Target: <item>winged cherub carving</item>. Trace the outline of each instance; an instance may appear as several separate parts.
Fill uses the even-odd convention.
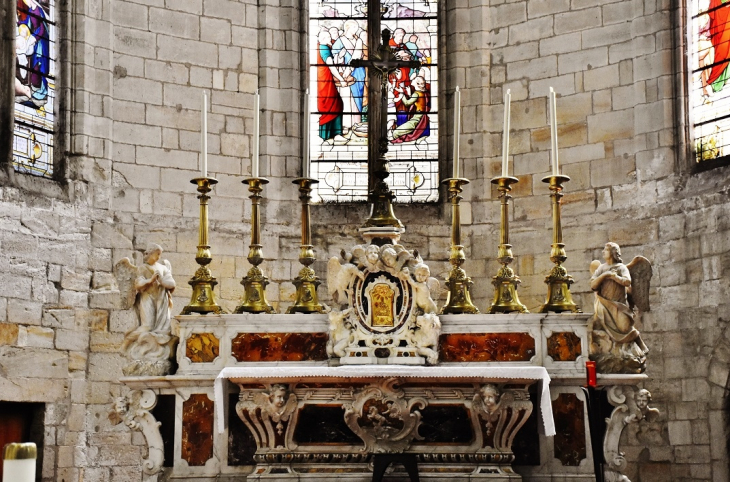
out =
[[[262,415],[266,415],[271,420],[272,424],[276,424],[275,428],[278,434],[282,435],[284,431],[284,422],[288,422],[291,415],[295,410],[297,406],[297,398],[295,394],[289,392],[289,387],[284,384],[275,384],[271,386],[270,393],[259,392],[254,394],[254,401],[258,407],[262,409]]]
[[[129,258],[124,258],[116,264],[115,271],[123,301],[123,308],[134,306],[139,317],[140,323],[139,327],[127,333],[123,342],[122,349],[131,361],[122,371],[128,376],[156,376],[169,374],[172,367],[170,360],[174,356],[177,339],[171,332],[170,312],[172,307],[171,295],[176,286],[169,261],[160,262],[160,257],[163,251],[162,247],[152,243],[143,254],[144,263],[138,267],[133,264]]]
[[[591,265],[592,275],[590,285],[595,294],[594,315],[589,325],[589,331],[591,338],[591,349],[590,358],[597,362],[598,370],[604,373],[642,373],[645,369],[646,356],[649,351],[635,325],[636,318],[643,312],[649,311],[649,291],[652,272],[651,264],[645,257],[637,256],[627,265],[623,264],[619,244],[610,242],[605,245],[603,252],[605,262],[593,261]]]
[[[350,294],[353,281],[358,277],[364,280],[365,274],[359,270],[357,266],[351,263],[351,256],[343,250],[341,253],[344,263],[340,265],[340,261],[337,257],[333,257],[329,260],[327,270],[327,281],[328,291],[334,302],[340,304],[345,304]]]

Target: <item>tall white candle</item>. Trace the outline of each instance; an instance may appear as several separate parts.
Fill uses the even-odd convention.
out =
[[[459,160],[460,142],[461,121],[460,112],[460,102],[461,94],[458,86],[456,86],[454,97],[454,131],[453,154],[453,178],[460,178],[460,164]]]
[[[558,150],[557,118],[556,113],[556,94],[553,88],[550,87],[549,101],[550,109],[551,141],[551,155],[552,175],[555,176],[559,175]]]
[[[254,113],[253,111],[254,119],[253,146],[252,153],[252,165],[251,174],[253,178],[259,178],[259,148],[260,126],[260,98],[259,91],[256,89],[254,100]]]
[[[302,177],[306,178],[310,178],[310,150],[309,145],[310,127],[309,123],[310,119],[309,92],[309,89],[307,89],[304,95],[304,114],[303,121],[304,125],[302,142],[303,154]]]
[[[504,123],[503,128],[502,169],[502,177],[508,177],[509,141],[510,119],[510,114],[511,93],[509,88],[504,97]]]
[[[34,482],[36,473],[37,448],[35,443],[9,443],[3,447],[2,452],[3,473],[2,482]]]
[[[208,98],[207,90],[202,92],[201,124],[201,172],[203,178],[207,178],[207,120]]]

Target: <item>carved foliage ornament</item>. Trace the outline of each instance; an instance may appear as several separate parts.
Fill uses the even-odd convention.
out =
[[[399,380],[392,378],[381,381],[377,386],[370,386],[357,394],[354,401],[343,405],[345,409],[345,420],[349,428],[363,440],[364,444],[363,451],[373,453],[401,453],[409,446],[414,439],[421,440],[418,430],[421,423],[421,414],[418,410],[426,407],[427,403],[425,399],[417,397],[406,401],[404,391],[398,388]]]

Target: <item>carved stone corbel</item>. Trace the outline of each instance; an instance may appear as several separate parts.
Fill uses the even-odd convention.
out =
[[[237,414],[254,436],[258,449],[281,450],[294,448],[289,446],[290,437],[289,432],[294,429],[290,421],[298,405],[298,400],[295,394],[291,393],[290,386],[283,384],[268,385],[268,393],[256,391],[241,389],[236,407]]]
[[[421,423],[421,413],[416,409],[422,409],[426,407],[427,403],[425,399],[417,397],[406,400],[404,391],[397,387],[401,381],[395,378],[390,378],[381,381],[378,385],[369,386],[357,394],[354,401],[343,405],[345,422],[351,430],[361,438],[364,443],[363,451],[373,453],[400,453],[406,450],[414,439],[422,440],[418,430]]]
[[[608,400],[615,408],[610,417],[606,419],[607,425],[603,446],[605,461],[604,478],[606,482],[631,482],[629,478],[622,473],[626,468],[627,462],[619,447],[621,435],[627,424],[638,423],[643,420],[651,421],[657,418],[659,411],[648,406],[651,399],[650,391],[643,389],[637,389],[631,386],[612,386],[607,390]]]
[[[533,410],[533,405],[527,391],[511,389],[501,392],[495,384],[486,384],[481,387],[473,397],[472,405],[479,419],[482,432],[482,448],[490,447],[501,452],[511,452],[514,439],[518,432],[526,422]]]
[[[115,424],[123,423],[132,430],[141,431],[145,438],[148,448],[148,458],[143,460],[142,467],[145,482],[157,482],[158,476],[163,471],[164,453],[163,440],[158,427],[162,424],[156,420],[150,411],[156,406],[158,396],[151,390],[133,390],[126,395],[115,400],[113,410],[110,414],[110,420]]]

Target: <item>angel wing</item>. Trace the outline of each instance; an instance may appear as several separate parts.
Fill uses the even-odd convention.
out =
[[[339,287],[339,274],[342,269],[339,261],[337,257],[332,257],[329,261],[327,267],[327,283],[328,291],[329,295],[333,298],[335,302],[338,302],[340,288]]]
[[[427,286],[428,286],[430,295],[433,300],[438,301],[442,293],[441,290],[441,283],[437,278],[433,277],[429,277],[426,282]]]
[[[649,299],[650,281],[652,277],[652,267],[650,262],[647,258],[640,256],[636,256],[627,266],[631,276],[632,283],[628,298],[629,303],[632,308],[635,306],[642,312],[646,312],[650,311]]]
[[[137,276],[137,268],[127,256],[115,264],[114,269],[114,275],[117,281],[122,299],[122,309],[129,309],[133,307],[136,297],[136,291],[134,287],[134,281]]]

